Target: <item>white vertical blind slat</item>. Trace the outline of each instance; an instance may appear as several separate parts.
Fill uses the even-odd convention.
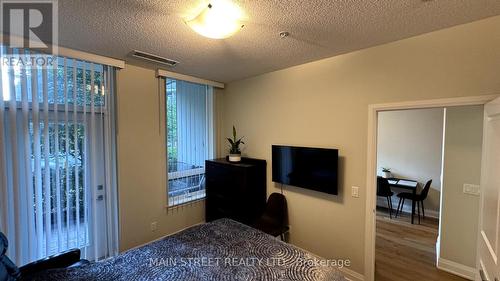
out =
[[[208,129],[210,127],[209,123],[210,125],[209,109],[208,111],[210,104],[209,98],[211,95],[210,90],[208,86],[205,86],[207,94],[205,98],[205,110],[207,113],[207,117],[208,117],[205,123],[206,128],[208,128],[205,131],[205,140],[204,142],[207,149],[205,151],[204,157],[208,157],[206,158],[209,159],[212,157],[209,157],[210,151],[208,144],[209,144],[210,133]]]
[[[19,185],[19,160],[16,156],[18,152],[17,132],[16,89],[14,81],[15,73],[15,69],[11,68],[8,71],[9,83],[8,87],[10,95],[9,108],[9,124],[11,128],[10,138],[11,160],[11,165],[12,181],[7,187],[9,193],[13,195],[11,204],[13,208],[8,208],[13,211],[13,215],[19,218],[21,214],[19,202],[20,196],[18,187]],[[14,243],[13,247],[16,254],[16,262],[18,263],[22,262],[21,243]],[[21,233],[21,224],[16,223],[14,226],[14,237],[20,237]]]
[[[179,109],[183,109],[183,116],[185,116],[183,120],[181,129],[182,133],[180,135],[182,136],[182,140],[179,141],[179,144],[184,144],[183,146],[183,150],[182,161],[185,162],[187,157],[188,151],[188,144],[189,140],[188,131],[188,126],[189,112],[187,104],[187,95],[184,94],[185,90],[184,89],[185,83],[181,80],[180,87],[180,91],[177,92],[177,96],[180,97],[179,101],[181,101],[182,106],[177,108]],[[180,176],[184,177],[184,171],[182,171]],[[176,197],[178,201],[180,201],[180,197]],[[176,203],[179,204],[178,202]]]
[[[24,153],[25,151],[23,175],[27,189],[25,193],[25,220],[27,224],[28,240],[28,251],[27,249],[28,256],[32,256],[36,255],[36,239],[34,219],[34,209],[32,208],[34,201],[33,183],[31,159],[30,154],[31,156],[30,129],[29,102],[28,98],[27,79],[27,75],[26,71],[21,71],[21,88],[22,110],[23,119],[22,120],[23,124],[22,128],[23,132],[22,137],[23,135]],[[22,51],[22,54],[30,53]],[[27,256],[24,260],[28,260]]]
[[[196,99],[194,98],[196,94],[196,89],[194,92],[187,94],[189,106],[189,110],[190,120],[189,118],[187,129],[189,133],[190,152],[188,158],[187,158],[189,162],[188,163],[196,164],[195,162],[196,148],[195,138],[196,138],[195,132],[197,124],[196,123],[194,119],[195,119],[195,113],[194,111],[196,107]]]
[[[0,144],[0,194],[7,194],[7,182],[6,167],[5,142],[1,141]],[[5,138],[4,129],[4,114],[5,110],[3,87],[3,74],[5,70],[0,66],[0,90],[3,92],[0,96],[0,139],[4,140]],[[7,211],[7,196],[0,196],[0,228],[6,231],[8,223],[7,222],[8,218]],[[3,55],[3,47],[0,46],[0,56]]]
[[[190,112],[189,107],[190,105],[188,101],[189,96],[186,93],[185,89],[186,83],[182,82],[181,86],[182,84],[181,91],[177,93],[184,98],[182,98],[183,102],[183,105],[186,118],[183,122],[184,124],[182,128],[183,132],[183,136],[184,140],[183,139],[184,145],[184,154],[182,158],[184,163],[190,163],[186,160],[188,160],[189,150],[193,148],[190,144],[189,128]],[[185,169],[184,171],[183,169],[181,174],[184,179],[185,176]],[[180,201],[181,197],[178,197],[178,201]]]
[[[209,122],[207,128],[208,133],[209,131],[209,138],[207,142],[208,150],[209,152],[208,159],[212,159],[216,157],[215,149],[216,143],[215,143],[217,127],[216,126],[216,98],[217,98],[214,92],[214,87],[208,86],[207,85],[208,91],[208,98],[207,104],[209,104],[208,108],[207,106],[207,111]]]
[[[45,221],[45,229],[44,229],[46,244],[45,243],[46,249],[45,254],[48,255],[50,254],[50,248],[52,236],[51,223],[52,225],[51,210],[51,184],[50,161],[50,147],[49,124],[49,105],[48,82],[48,71],[45,67],[42,71],[42,80],[43,102],[43,111],[44,121],[43,134],[44,156],[44,185]]]
[[[88,142],[87,138],[88,134],[87,109],[87,73],[86,62],[82,62],[82,69],[83,73],[82,75],[83,79],[82,83],[83,107],[83,121],[84,133],[83,133],[86,137],[83,138],[82,151],[81,157],[82,161],[83,177],[83,199],[82,197],[84,209],[83,216],[83,222],[84,226],[83,231],[83,237],[84,245],[88,244],[87,243],[87,236],[91,234],[87,230],[89,225],[88,222],[88,187],[89,189],[88,180],[88,176],[89,178],[87,166],[89,165],[88,160]],[[87,255],[87,247],[85,247],[85,251]],[[80,241],[81,237],[77,240]]]
[[[0,207],[2,212],[1,223],[2,228],[7,236],[8,236],[11,231],[11,215],[12,215],[9,201],[10,197],[9,181],[7,176],[10,175],[8,170],[9,168],[10,155],[7,141],[8,135],[7,131],[11,128],[9,124],[4,123],[8,118],[8,111],[5,110],[5,106],[9,106],[8,94],[3,91],[5,87],[11,87],[8,81],[3,81],[4,76],[8,76],[8,70],[1,66],[1,73],[0,80],[2,80],[1,86],[2,94],[0,98],[1,106],[2,106],[0,119],[1,123],[0,125],[2,129],[1,139],[5,140],[0,143],[1,147],[0,148],[1,163],[0,164],[2,169],[1,173],[2,177],[2,184],[0,187],[0,192],[6,196],[0,196],[0,202],[2,203]],[[0,50],[2,55],[6,54],[4,46],[0,46]],[[7,254],[11,254],[13,247],[12,249],[8,249]],[[7,99],[4,103],[4,98]]]
[[[96,139],[95,132],[96,128],[95,115],[95,102],[94,85],[95,87],[94,78],[95,74],[94,69],[94,65],[92,62],[90,65],[90,92],[89,90],[91,107],[90,110],[91,122],[90,126],[91,154],[91,161],[90,165],[91,169],[90,178],[91,178],[90,182],[91,198],[93,229],[94,245],[94,250],[95,260],[99,260],[98,248],[99,250],[99,241],[97,233],[98,233],[97,215],[97,191],[96,162]]]
[[[79,200],[79,165],[78,161],[80,154],[79,155],[78,138],[78,120],[77,118],[78,102],[77,87],[78,89],[77,78],[77,60],[73,59],[73,64],[73,122],[74,154],[75,161],[74,170],[74,175],[75,197],[75,205],[74,203],[75,211],[75,226],[76,234],[75,247],[80,248],[80,213],[78,204]]]
[[[36,213],[35,218],[36,233],[37,239],[37,258],[42,258],[44,249],[43,244],[43,197],[43,188],[41,166],[41,141],[39,108],[38,69],[34,67],[31,74],[32,90],[32,109],[33,121],[32,123],[33,129],[34,167],[35,173],[34,172],[35,184],[35,209]]]
[[[56,196],[56,215],[57,233],[58,231],[57,240],[57,250],[59,253],[62,249],[62,217],[61,194],[60,178],[59,147],[59,118],[58,114],[59,112],[58,107],[59,103],[58,76],[58,68],[56,67],[53,70],[53,84],[54,106],[54,125],[55,129],[54,140],[55,167],[55,174]],[[56,65],[58,64],[56,59]]]
[[[64,103],[64,112],[65,144],[65,190],[66,202],[65,206],[66,210],[65,214],[66,218],[66,249],[70,249],[70,186],[70,179],[69,156],[69,120],[69,112],[68,97],[69,99],[68,90],[68,84],[67,77],[68,73],[67,64],[67,58],[63,58],[63,71],[64,83],[63,87]]]
[[[104,105],[107,109],[109,113],[102,112],[104,119],[104,126],[103,131],[105,142],[105,147],[112,147],[112,143],[110,134],[108,132],[112,132],[110,115],[111,109],[109,94],[105,94],[102,98],[104,98]],[[103,68],[100,74],[101,80],[101,94],[109,93],[109,72]],[[107,176],[105,179],[105,191],[106,206],[112,206],[111,178],[111,176]],[[108,256],[114,252],[113,237],[112,233],[109,232],[113,228],[107,227],[108,232],[106,245]],[[112,171],[110,170],[111,164],[111,154],[105,155],[105,170],[106,175],[111,175]],[[112,212],[106,212],[107,217],[107,221],[112,222]]]

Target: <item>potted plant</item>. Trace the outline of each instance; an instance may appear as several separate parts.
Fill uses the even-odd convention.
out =
[[[240,162],[241,160],[241,155],[240,144],[245,144],[242,140],[243,137],[237,139],[236,130],[234,124],[233,127],[233,139],[229,138],[227,138],[228,141],[230,146],[229,157],[229,161],[232,162]]]
[[[388,178],[392,178],[392,176],[391,169],[389,168],[382,167],[383,177],[387,179]]]

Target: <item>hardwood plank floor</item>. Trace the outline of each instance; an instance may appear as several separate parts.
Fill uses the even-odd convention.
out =
[[[417,224],[411,225],[409,214],[405,214],[401,217],[390,219],[387,210],[377,208],[376,243],[376,258],[375,281],[418,281],[422,280],[431,281],[464,281],[467,279],[436,269],[436,258],[435,245],[438,234],[438,220],[430,218],[423,220],[420,225]]]

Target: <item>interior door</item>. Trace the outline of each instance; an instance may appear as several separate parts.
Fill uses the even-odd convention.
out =
[[[479,270],[475,280],[497,281],[500,277],[500,270],[498,258],[499,242],[499,230],[500,216],[499,212],[500,200],[500,98],[497,99],[485,105],[482,163],[481,188],[481,205],[479,223],[478,248],[477,255],[477,267]]]

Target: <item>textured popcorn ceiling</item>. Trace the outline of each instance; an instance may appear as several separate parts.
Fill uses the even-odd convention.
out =
[[[437,0],[431,1],[409,0],[245,0],[236,1],[246,13],[245,27],[233,37],[223,40],[216,40],[205,38],[195,33],[183,22],[183,18],[192,14],[192,10],[199,7],[203,0],[59,0],[59,45],[98,54],[122,59],[136,64],[129,54],[134,49],[152,53],[179,61],[179,65],[168,70],[223,82],[228,82],[315,60],[369,47],[500,14],[500,0]],[[290,37],[281,40],[279,36],[279,31],[290,31]]]

